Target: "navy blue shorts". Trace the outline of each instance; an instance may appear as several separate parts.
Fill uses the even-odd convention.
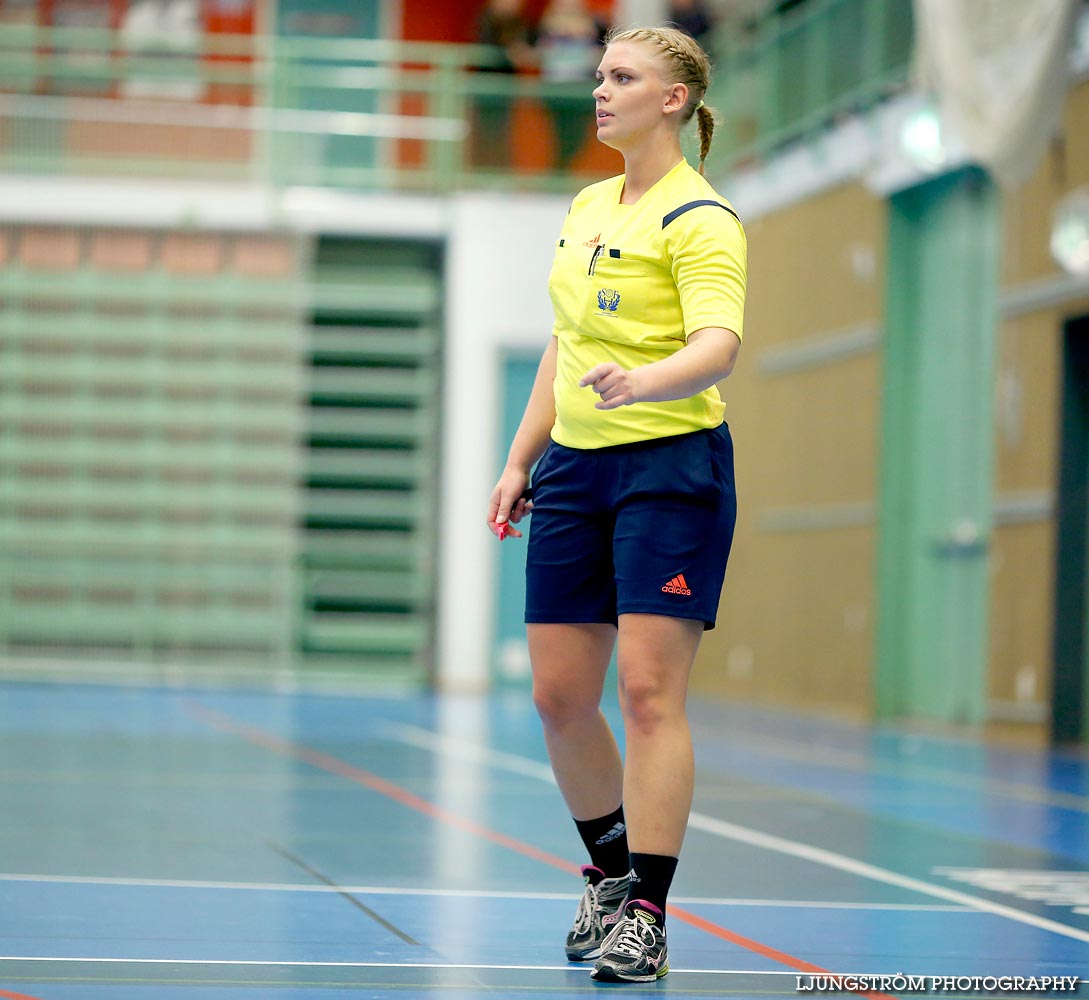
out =
[[[732,438],[725,423],[720,428],[594,450],[571,449],[552,442],[536,468],[527,558],[526,623],[613,623],[624,613],[647,613],[703,621],[706,629],[714,628],[736,517]]]

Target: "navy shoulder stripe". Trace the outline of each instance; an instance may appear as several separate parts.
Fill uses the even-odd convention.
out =
[[[718,207],[727,211],[737,219],[740,224],[740,220],[735,211],[715,200],[706,199],[689,202],[683,205],[663,217],[662,224],[663,229],[680,216],[689,211],[696,208],[706,206]]]

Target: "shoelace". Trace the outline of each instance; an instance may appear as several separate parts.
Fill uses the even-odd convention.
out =
[[[575,923],[576,932],[583,933],[591,928],[594,915],[597,909],[597,888],[587,883],[586,888],[577,908]]]
[[[633,958],[638,958],[643,954],[646,947],[654,946],[655,940],[654,929],[642,920],[634,917],[624,917],[612,932],[616,935],[616,940],[611,943],[607,942],[603,949],[612,952],[617,952]]]

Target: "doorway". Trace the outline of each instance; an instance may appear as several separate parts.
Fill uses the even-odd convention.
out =
[[[525,587],[525,565],[527,537],[520,539],[509,539],[496,547],[498,560],[492,671],[493,681],[501,686],[524,687],[530,685],[530,662],[524,622]],[[531,393],[540,359],[540,353],[510,351],[503,357],[500,431],[497,452],[499,460],[498,476],[520,422]]]
[[[1069,321],[1064,325],[1059,474],[1056,507],[1055,619],[1053,653],[1054,673],[1051,712],[1052,742],[1059,745],[1086,739],[1086,721],[1089,716],[1089,603],[1087,596],[1089,572],[1089,416],[1089,315]]]

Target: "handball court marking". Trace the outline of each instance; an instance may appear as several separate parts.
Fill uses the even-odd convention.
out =
[[[288,968],[403,969],[476,971],[530,971],[588,973],[588,966],[573,964],[541,965],[524,964],[412,962],[334,961],[152,958],[114,957],[0,956],[0,961],[35,963],[56,962],[103,964],[170,965],[222,967]],[[797,973],[785,970],[752,970],[696,968],[690,969],[677,968],[671,965],[669,974],[720,976],[738,975],[786,978],[797,977]],[[838,978],[856,978],[874,979],[880,976],[870,973],[813,973]],[[8,995],[0,989],[0,998]],[[883,994],[860,993],[866,996]]]
[[[1041,788],[988,776],[964,774],[931,764],[911,762],[912,778],[951,789],[979,790],[1029,803],[1089,813],[1089,796]],[[897,764],[885,760],[868,758],[858,751],[798,744],[785,738],[745,732],[745,743],[749,748],[756,744],[767,754],[804,764],[830,767],[862,774],[886,775],[895,778],[901,776]],[[706,728],[696,724],[692,727],[694,734],[702,729],[706,735]]]
[[[1089,944],[1089,932],[1013,907],[899,873],[822,848],[755,830],[692,811],[689,820],[690,828],[762,849],[791,856],[863,878],[940,899],[952,904],[1006,918]],[[452,737],[446,737],[416,726],[388,724],[387,732],[393,738],[431,752],[491,765],[499,769],[513,770],[555,785],[550,769],[533,760],[505,752],[495,753],[488,748]],[[518,763],[511,767],[511,757]]]
[[[1089,935],[1075,928],[890,871],[836,853],[694,813],[692,827],[714,835],[793,856],[898,887],[948,900],[945,904],[840,903],[823,901],[749,900],[676,897],[674,902],[703,904],[992,913],[1087,942]],[[187,699],[186,712],[210,727],[357,784],[417,811],[566,872],[577,873],[577,866],[530,844],[491,830],[339,758],[291,741]],[[527,893],[382,887],[223,882],[188,880],[105,878],[79,876],[0,874],[0,881],[325,892],[536,899],[571,899],[572,893]],[[36,963],[61,962],[106,964],[262,967],[323,967],[332,968],[488,970],[570,972],[571,965],[481,965],[448,963],[271,961],[37,956],[0,956],[0,961]],[[386,722],[386,734],[392,739],[455,758],[467,758],[554,784],[550,769],[533,759],[442,736],[430,730]],[[672,905],[669,911],[681,921],[792,969],[822,975],[849,976],[853,973],[833,973],[731,931]],[[730,975],[761,976],[768,981],[796,974],[788,970],[698,969],[672,969],[674,973],[715,976]],[[42,998],[0,989],[3,1000],[38,1000]],[[874,990],[860,995],[886,997]]]
[[[168,888],[317,893],[435,897],[475,899],[512,899],[524,901],[575,901],[578,897],[572,893],[548,892],[522,892],[498,890],[446,889],[413,887],[350,885],[329,885],[119,877],[51,875],[0,872],[0,882],[20,882],[150,888]],[[975,908],[950,904],[879,903],[873,902],[674,896],[674,902],[692,905],[829,909],[875,911],[941,912],[979,913]]]
[[[473,834],[530,858],[575,875],[580,874],[580,867],[567,860],[484,826],[441,807],[391,782],[332,755],[280,737],[262,728],[236,720],[231,716],[187,697],[184,701],[187,713],[217,731],[241,738],[251,744],[340,776],[439,821]],[[794,970],[819,975],[837,975],[829,970],[730,930],[676,905],[669,905],[668,912],[670,916],[697,929]],[[867,989],[855,995],[892,1000],[887,993]],[[737,970],[721,970],[721,974],[730,974]],[[539,768],[537,762],[528,762]]]

